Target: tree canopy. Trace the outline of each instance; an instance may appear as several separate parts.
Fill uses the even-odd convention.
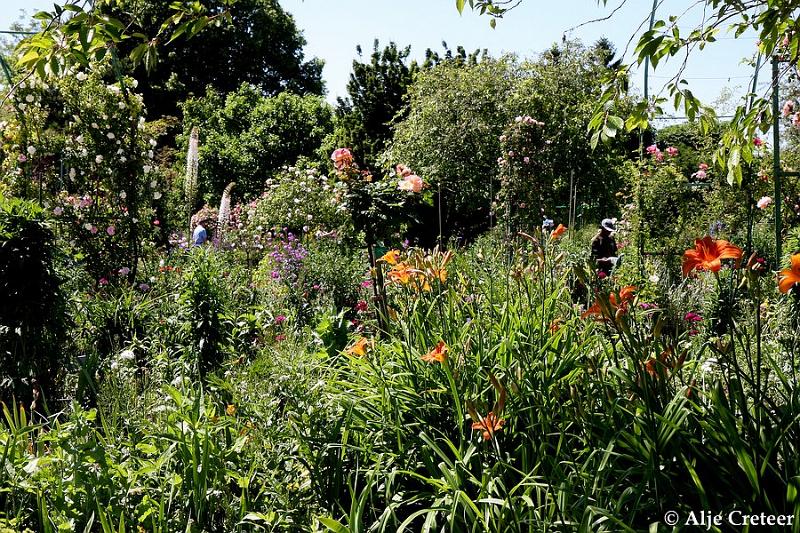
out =
[[[306,60],[302,49],[306,43],[292,16],[283,9],[277,0],[238,0],[228,7],[229,23],[207,26],[192,39],[175,41],[161,53],[158,64],[149,73],[140,65],[134,73],[141,83],[140,90],[150,111],[157,115],[174,113],[178,103],[190,96],[201,96],[209,85],[218,91],[225,93],[234,91],[244,82],[260,88],[265,94],[274,95],[286,89],[301,94],[323,94],[322,61],[317,59]],[[172,11],[172,0],[100,0],[95,7],[99,12],[130,21],[138,31],[146,35],[155,35]],[[225,6],[223,0],[202,0],[200,3],[208,13],[220,13]]]

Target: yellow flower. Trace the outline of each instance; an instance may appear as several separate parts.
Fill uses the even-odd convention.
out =
[[[232,404],[228,404],[226,408],[226,414],[229,416],[234,416],[236,413],[236,406]]]

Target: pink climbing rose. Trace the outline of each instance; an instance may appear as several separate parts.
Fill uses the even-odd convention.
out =
[[[424,186],[422,178],[414,174],[410,174],[398,182],[398,189],[401,190],[416,193],[420,192]]]

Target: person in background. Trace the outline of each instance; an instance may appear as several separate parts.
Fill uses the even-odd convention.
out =
[[[617,245],[613,235],[615,231],[615,224],[613,220],[607,218],[602,220],[599,230],[591,242],[591,253],[592,259],[596,262],[599,272],[609,275],[618,262],[617,251]]]
[[[207,220],[203,220],[198,223],[193,232],[192,240],[193,246],[200,246],[205,243],[208,239],[208,233],[204,225],[207,223]]]

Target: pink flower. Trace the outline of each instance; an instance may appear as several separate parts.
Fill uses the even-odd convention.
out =
[[[406,166],[402,164],[398,164],[396,167],[396,171],[397,175],[404,178],[413,174],[412,170]]]
[[[511,158],[515,157],[515,155],[516,155],[514,151],[513,150],[508,152],[508,156]]]
[[[687,312],[684,317],[684,320],[688,322],[694,323],[702,321],[703,319],[699,314],[692,312]]]
[[[102,286],[108,285],[109,282],[108,282],[107,278],[103,277],[99,279],[98,283]]]
[[[63,208],[59,206],[60,207],[56,207],[53,211],[54,215],[59,216],[63,214]]]
[[[664,160],[664,156],[663,152],[659,151],[658,150],[655,154],[655,158],[658,162],[662,162]]]
[[[106,232],[109,236],[111,236],[115,235],[115,228],[112,224],[112,226],[107,227]]]
[[[703,180],[707,178],[707,174],[703,169],[699,170],[691,176],[698,179]]]
[[[764,143],[764,142],[761,138],[756,136],[755,138],[754,136],[753,142],[754,146],[759,147],[761,147]]]
[[[417,193],[421,191],[423,187],[423,180],[417,175],[412,174],[405,177],[398,182],[398,189],[401,190],[410,192]]]
[[[672,146],[671,146],[666,149],[667,156],[674,157],[678,155],[678,149]]]
[[[800,127],[800,113],[796,113],[792,115],[791,119],[792,125],[796,127]]]
[[[146,292],[146,291],[150,290],[150,286],[146,283],[140,283],[138,287],[141,291]]]
[[[278,342],[284,341],[286,338],[287,337],[283,334],[278,334],[280,335],[276,335],[275,340]]]
[[[603,280],[604,279],[608,276],[607,275],[604,271],[598,271],[597,275],[599,279]]]
[[[794,112],[794,102],[793,100],[789,100],[784,103],[782,110],[782,114],[784,118],[786,118]]]
[[[154,220],[153,224],[157,226],[161,225],[160,224],[160,222],[157,218],[156,220]]]
[[[647,153],[651,155],[655,154],[660,151],[659,150],[657,146],[657,145],[654,144],[649,146],[646,149]]]
[[[331,156],[331,160],[334,162],[334,167],[338,170],[344,170],[348,168],[353,164],[354,160],[351,151],[347,148],[339,148],[334,151]]]
[[[529,164],[530,162],[530,158],[527,156],[526,155],[523,159],[523,161],[525,164]]]
[[[364,300],[359,300],[355,307],[356,311],[360,312],[364,312],[368,310],[368,305],[366,301]]]
[[[703,171],[707,171],[709,167],[706,163],[700,163],[699,165],[699,169]]]
[[[118,273],[123,276],[126,276],[130,273],[130,269],[127,267],[123,267],[119,269]]]
[[[361,287],[366,288],[368,288],[372,286],[372,281],[370,280],[366,280],[361,283]]]
[[[501,166],[505,164],[505,162],[504,158],[500,157],[497,160],[498,165],[500,165]]]
[[[18,157],[18,161],[21,163],[23,163],[27,161],[27,156],[23,155],[25,154],[20,154]]]
[[[93,225],[92,225],[90,229],[90,231],[92,234],[96,234],[98,231],[97,227]]]
[[[275,320],[276,324],[280,325],[284,322],[286,321],[286,317],[283,315],[279,315],[275,317]]]
[[[757,207],[762,210],[767,208],[767,207],[773,203],[773,202],[772,198],[768,196],[763,196],[757,203]]]

